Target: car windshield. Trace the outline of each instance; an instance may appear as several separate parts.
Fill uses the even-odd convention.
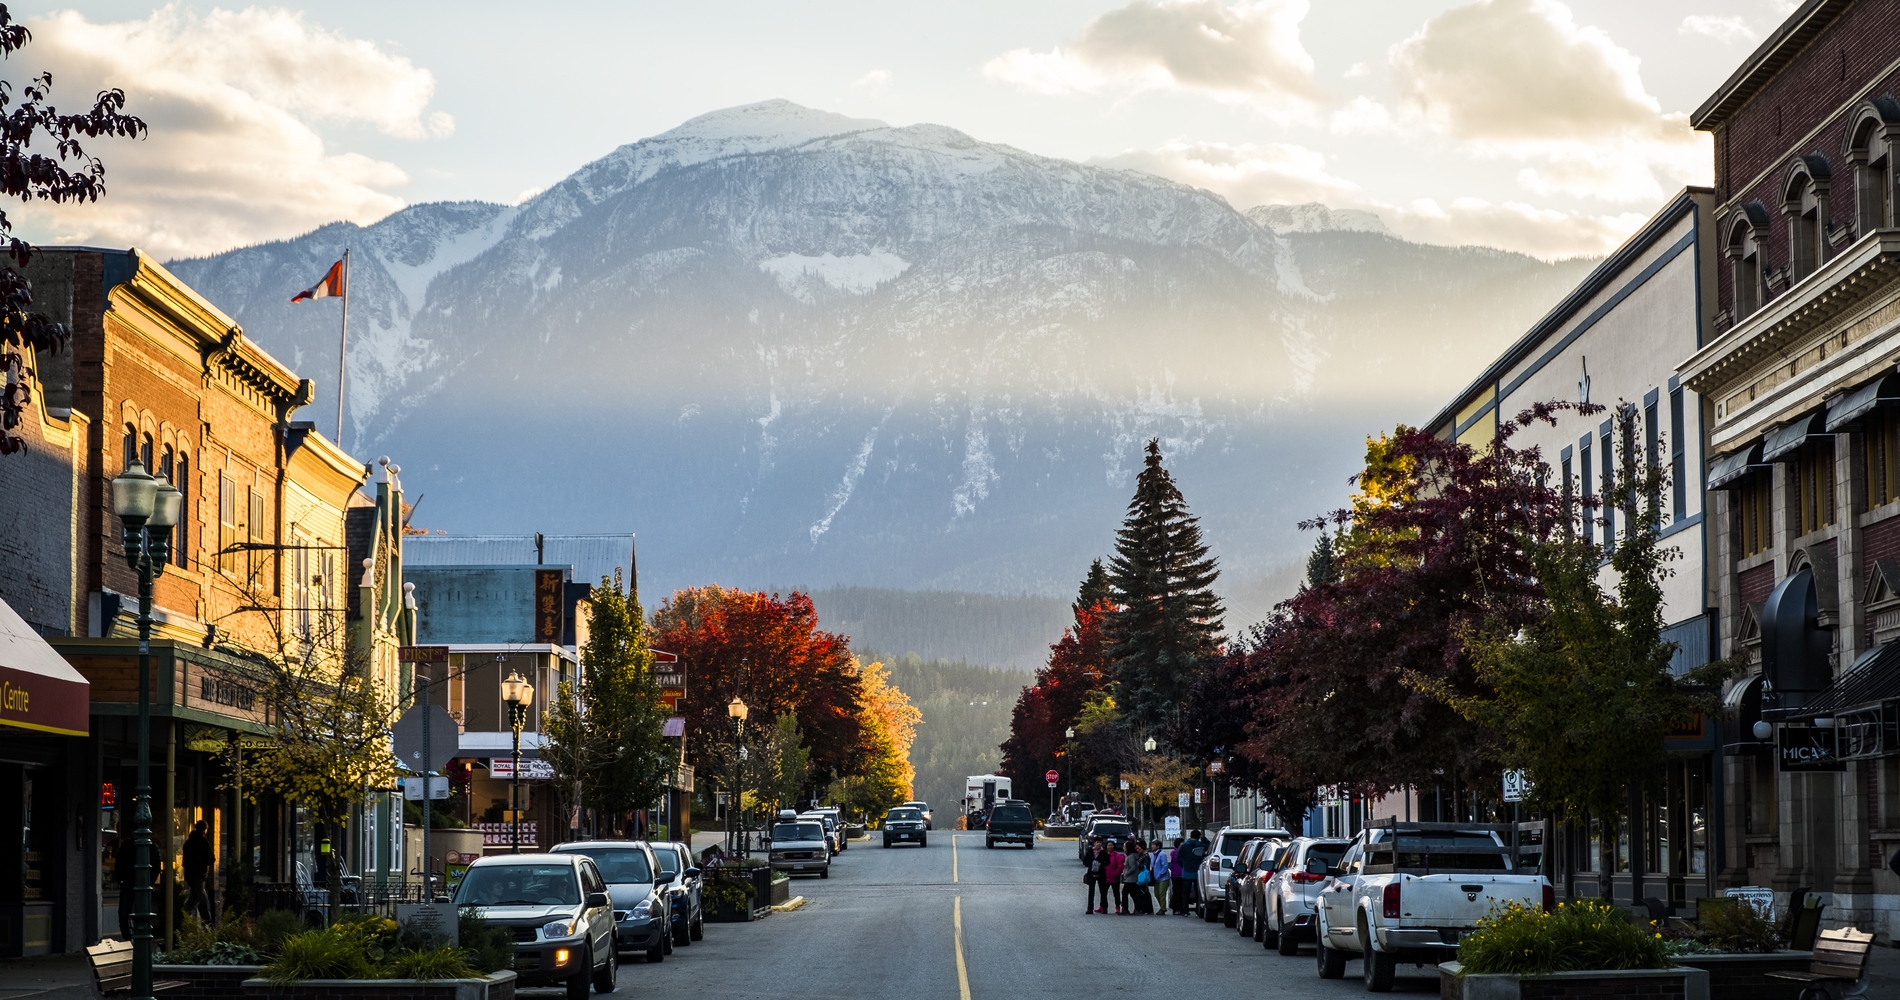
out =
[[[457,906],[573,905],[580,902],[578,882],[570,864],[505,864],[471,867],[459,886],[455,899]]]
[[[604,880],[611,884],[647,883],[652,881],[652,873],[647,856],[642,850],[630,848],[589,848],[569,850],[562,852],[583,855],[594,860]]]
[[[886,821],[921,821],[921,813],[914,809],[892,809],[887,813]]]
[[[1020,822],[1033,821],[1028,807],[1017,805],[1000,806],[995,809],[993,815],[998,819]]]
[[[1132,834],[1132,829],[1130,825],[1124,822],[1102,822],[1094,825],[1091,829],[1092,836],[1108,839],[1124,839]]]
[[[1339,861],[1343,856],[1349,845],[1343,844],[1315,844],[1308,847],[1306,854],[1306,860],[1309,865],[1314,860],[1319,860],[1330,866],[1337,866]]]
[[[1221,837],[1218,853],[1223,856],[1235,856],[1250,841],[1258,837],[1254,834],[1241,834],[1229,833]]]
[[[815,841],[824,839],[824,831],[822,825],[816,822],[803,822],[799,823],[781,823],[773,826],[772,837],[774,841]]]
[[[677,874],[680,869],[678,855],[678,849],[670,846],[655,846],[653,849],[661,871],[665,874],[670,875]]]

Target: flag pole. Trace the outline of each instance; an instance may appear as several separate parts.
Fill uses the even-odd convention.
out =
[[[343,279],[339,360],[339,372],[337,414],[337,430],[336,443],[338,447],[342,448],[344,425],[344,402],[347,361],[347,341],[351,259],[351,249],[346,247],[343,257]]]

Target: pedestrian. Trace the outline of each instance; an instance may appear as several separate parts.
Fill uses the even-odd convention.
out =
[[[1109,894],[1106,877],[1108,854],[1101,840],[1097,839],[1093,841],[1085,871],[1084,880],[1088,887],[1088,895],[1085,904],[1085,914],[1105,912]]]
[[[1126,861],[1126,855],[1121,849],[1120,842],[1110,841],[1108,845],[1108,859],[1105,875],[1108,889],[1113,895],[1117,915],[1124,915],[1127,911],[1121,884],[1121,879]]]
[[[1205,906],[1205,901],[1201,898],[1199,872],[1208,855],[1209,846],[1205,840],[1203,831],[1198,829],[1193,831],[1187,843],[1188,853],[1181,866],[1185,882],[1186,896],[1183,913],[1192,913]],[[1183,888],[1177,884],[1177,890]]]
[[[1171,884],[1170,897],[1174,914],[1186,916],[1189,912],[1186,874],[1189,855],[1184,838],[1176,838],[1171,852],[1169,873]]]
[[[215,857],[207,836],[208,826],[207,821],[199,820],[194,825],[190,834],[185,841],[183,853],[184,875],[189,892],[186,913],[195,916],[208,926],[214,925],[210,901],[206,891],[207,882],[215,864]]]
[[[1137,915],[1153,915],[1153,905],[1147,888],[1153,877],[1149,867],[1150,862],[1143,843],[1140,839],[1130,839],[1128,850],[1128,858],[1125,868],[1124,891],[1131,899],[1130,910]]]
[[[1171,871],[1172,854],[1165,846],[1162,840],[1157,839],[1152,844],[1150,867],[1157,912],[1164,913],[1168,911],[1169,890],[1172,879]]]
[[[111,855],[113,866],[112,877],[119,887],[118,922],[121,937],[127,941],[131,940],[131,917],[133,906],[132,892],[133,874],[136,858],[129,811],[122,811],[119,816],[118,831]]]

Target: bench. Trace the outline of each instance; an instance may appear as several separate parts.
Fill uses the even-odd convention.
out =
[[[1802,1000],[1828,1000],[1835,995],[1828,987],[1859,987],[1840,995],[1857,996],[1864,993],[1865,969],[1874,935],[1847,928],[1820,932],[1813,946],[1813,956],[1808,972],[1780,971],[1766,973],[1767,978],[1807,984],[1800,995]]]
[[[107,939],[86,949],[97,996],[102,998],[130,993],[133,958],[133,945],[129,942],[112,939]],[[153,982],[154,994],[190,985],[186,981]]]

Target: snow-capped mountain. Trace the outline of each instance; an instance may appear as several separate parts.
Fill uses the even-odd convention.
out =
[[[648,592],[696,582],[858,584],[1064,594],[1111,541],[1147,439],[1157,436],[1233,579],[1256,575],[1305,551],[1292,523],[1338,501],[1365,434],[1430,411],[1575,279],[1578,269],[1494,251],[1417,246],[1298,206],[1281,235],[1210,193],[1148,175],[1037,156],[935,125],[894,127],[773,101],[711,113],[613,152],[517,207],[470,203],[415,205],[367,228],[336,223],[299,238],[170,265],[242,323],[248,334],[321,387],[305,418],[333,420],[338,312],[332,302],[289,304],[342,250],[353,248],[346,446],[401,461],[410,493],[427,497],[415,523],[458,532],[635,530]]]

